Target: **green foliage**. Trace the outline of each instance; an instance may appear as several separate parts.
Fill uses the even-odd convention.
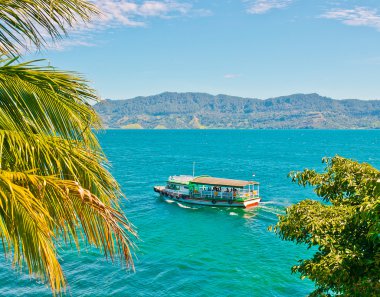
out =
[[[54,68],[39,66],[41,61],[18,63],[17,55],[21,47],[26,48],[25,44],[31,44],[38,48],[46,44],[45,36],[55,39],[66,33],[66,29],[79,21],[87,21],[92,13],[96,10],[90,2],[79,0],[34,1],[22,0],[0,0],[0,237],[5,256],[11,258],[14,265],[21,267],[26,264],[29,274],[47,281],[55,294],[65,287],[65,278],[59,262],[58,250],[62,244],[72,244],[79,250],[81,240],[100,249],[106,257],[113,259],[120,257],[129,266],[133,266],[131,250],[136,233],[120,209],[119,198],[123,197],[118,184],[108,170],[108,162],[93,131],[101,127],[100,119],[89,103],[99,101],[94,91],[80,75],[70,72],[60,71]]]
[[[288,208],[285,215],[279,216],[279,221],[274,227],[275,232],[284,240],[294,241],[298,244],[306,244],[309,248],[315,246],[319,249],[311,259],[301,260],[299,264],[292,268],[292,272],[299,272],[302,278],[306,277],[315,282],[317,288],[310,296],[325,296],[331,293],[346,296],[380,296],[380,172],[368,164],[362,163],[336,156],[336,157],[322,159],[326,164],[325,173],[320,173],[307,169],[302,172],[294,172],[290,173],[292,180],[302,186],[313,186],[317,195],[322,198],[325,203],[312,200],[305,200]]]

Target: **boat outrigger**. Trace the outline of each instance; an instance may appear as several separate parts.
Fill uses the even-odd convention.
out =
[[[261,200],[259,196],[259,182],[228,179],[211,177],[212,176],[200,176],[196,177],[185,175],[181,175],[177,176],[170,176],[166,186],[155,186],[153,190],[166,200],[195,204],[215,206],[241,207],[245,208],[257,206]]]

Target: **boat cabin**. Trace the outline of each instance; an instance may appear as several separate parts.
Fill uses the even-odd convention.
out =
[[[183,175],[180,175],[176,176],[171,176],[169,177],[167,182],[166,189],[168,193],[184,194],[188,194],[189,192],[189,188],[188,186],[190,181],[194,179],[194,177],[192,176]]]
[[[218,199],[251,199],[259,197],[259,183],[252,181],[234,180],[230,179],[218,178],[206,176],[203,176],[195,178],[189,182],[189,186],[190,195],[195,198]]]
[[[170,176],[167,182],[166,186],[155,186],[153,191],[160,193],[160,196],[167,200],[203,205],[216,206],[248,207],[257,206],[261,200],[259,196],[259,182],[218,178],[207,176],[199,176],[197,177],[185,175],[179,175],[177,176]]]

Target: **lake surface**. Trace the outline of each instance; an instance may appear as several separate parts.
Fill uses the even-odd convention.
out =
[[[305,247],[282,241],[272,233],[267,231],[268,226],[276,223],[276,215],[283,213],[285,207],[306,198],[317,198],[310,189],[303,189],[292,183],[287,177],[289,171],[310,168],[323,169],[321,157],[339,155],[369,163],[380,169],[380,131],[256,130],[186,130],[182,131],[126,130],[110,130],[99,134],[99,139],[112,165],[112,172],[121,185],[128,199],[121,204],[129,219],[137,228],[140,238],[135,259],[136,272],[129,272],[118,265],[106,261],[95,249],[83,248],[80,253],[65,247],[61,252],[63,268],[69,284],[66,296],[292,296],[306,296],[314,287],[309,280],[301,280],[290,272],[291,266],[297,264],[297,260],[311,255]],[[153,185],[164,184],[168,175],[183,174],[192,174],[192,163],[196,161],[196,175],[206,174],[219,177],[242,179],[255,179],[261,183],[262,202],[260,206],[249,210],[187,206],[163,202],[153,191]],[[0,296],[52,296],[45,285],[11,269],[11,264],[0,254]]]

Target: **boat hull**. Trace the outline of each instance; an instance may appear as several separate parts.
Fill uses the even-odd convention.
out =
[[[228,200],[216,199],[207,199],[194,198],[188,195],[180,194],[169,193],[165,191],[165,187],[161,186],[155,186],[154,191],[160,194],[160,195],[164,200],[192,204],[208,206],[225,207],[230,207],[249,208],[253,207],[258,206],[261,199],[260,198],[256,198],[243,201]]]

